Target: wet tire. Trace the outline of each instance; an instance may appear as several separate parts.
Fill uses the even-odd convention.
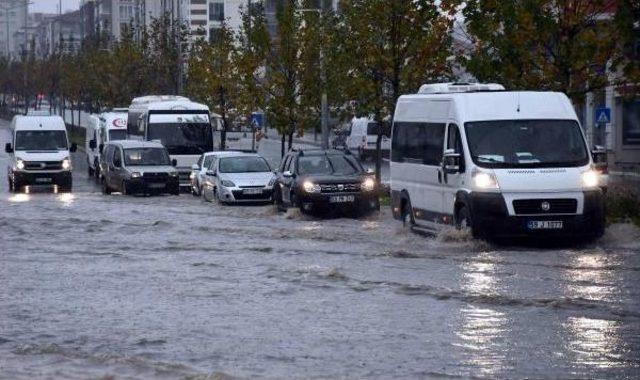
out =
[[[476,228],[474,228],[473,221],[468,207],[464,206],[457,212],[455,225],[456,229],[462,231],[469,230],[474,238],[478,238],[478,234]]]
[[[280,212],[286,212],[287,208],[284,204],[280,187],[277,187],[277,190],[274,191],[274,203],[277,211]]]
[[[202,196],[203,200],[207,202],[212,202],[212,198],[211,200],[208,195],[210,193],[205,189],[203,189]]]
[[[121,190],[121,194],[124,195],[130,195],[130,191],[128,191],[127,186],[126,180],[122,182]]]
[[[401,215],[401,219],[404,227],[413,227],[415,224],[415,220],[413,214],[412,206],[410,200],[407,200],[404,205],[402,209]]]
[[[101,182],[101,189],[103,194],[107,195],[111,194],[111,190],[108,186],[105,179],[103,178]]]
[[[94,164],[94,175],[97,180],[100,180],[100,167],[97,161]]]
[[[95,173],[94,169],[90,166],[88,166],[88,176],[89,178],[94,177]]]

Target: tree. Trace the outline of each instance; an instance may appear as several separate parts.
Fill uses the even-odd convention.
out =
[[[226,150],[226,134],[228,127],[229,115],[238,93],[238,83],[237,72],[235,64],[236,50],[235,40],[233,32],[224,21],[212,41],[208,42],[202,39],[195,42],[189,61],[187,92],[192,97],[209,105],[215,112],[219,113],[222,119],[221,143],[220,150]]]
[[[621,56],[618,75],[615,80],[618,87],[622,94],[628,97],[634,96],[640,93],[640,2],[632,0],[621,0],[619,2],[615,20],[615,27],[619,38],[615,38],[619,43],[619,52]]]
[[[582,101],[586,93],[604,88],[608,83],[606,69],[608,65],[617,65],[613,60],[616,46],[607,0],[521,0],[509,1],[487,0],[468,0],[463,11],[467,31],[474,48],[470,54],[460,54],[460,62],[480,81],[496,81],[511,89],[530,89],[549,90],[565,92],[575,102]]]
[[[448,75],[450,71],[447,59],[450,55],[451,31],[456,10],[455,3],[451,1],[417,0],[347,0],[343,8],[344,20],[342,24],[346,47],[345,51],[349,56],[351,64],[349,89],[351,89],[351,98],[356,100],[356,112],[362,115],[371,115],[381,127],[387,116],[393,115],[397,98],[402,94],[416,92],[420,85],[428,81],[438,79]],[[377,141],[376,178],[380,182],[382,128],[379,128]]]

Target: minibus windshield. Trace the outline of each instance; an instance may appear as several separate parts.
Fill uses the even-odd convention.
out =
[[[15,150],[24,151],[51,151],[66,150],[68,149],[66,132],[62,130],[30,130],[26,131],[17,131],[15,139]]]
[[[124,154],[125,164],[128,166],[162,166],[171,165],[170,159],[165,149],[159,148],[130,148],[128,149],[124,149]]]
[[[126,140],[127,136],[127,131],[122,129],[117,129],[119,130],[109,130],[109,139],[110,141],[115,140]]]
[[[467,140],[471,156],[475,164],[481,167],[492,168],[551,167],[565,167],[582,166],[589,163],[589,158],[584,139],[577,122],[570,120],[502,120],[496,121],[469,122],[465,124]]]
[[[148,126],[148,141],[158,140],[166,147],[170,154],[200,154],[213,150],[213,143],[212,132],[210,124],[208,123],[150,123]]]

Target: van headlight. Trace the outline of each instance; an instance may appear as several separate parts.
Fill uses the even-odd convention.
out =
[[[302,186],[304,191],[308,193],[319,193],[321,190],[321,186],[310,181],[305,181]]]
[[[131,178],[140,178],[142,176],[140,172],[132,172],[131,174]]]
[[[368,177],[362,182],[361,187],[363,191],[373,191],[375,188],[375,180],[372,178]]]
[[[232,181],[228,180],[222,180],[221,183],[224,187],[235,187],[235,185]]]
[[[600,175],[597,171],[593,170],[590,170],[583,172],[581,178],[582,182],[582,186],[585,188],[594,188],[598,186],[600,182]]]
[[[174,172],[169,172],[169,176],[174,177],[174,178],[179,176],[179,173],[176,171],[172,171]]]
[[[480,171],[476,171],[473,175],[473,182],[476,187],[480,189],[499,189],[499,185],[497,179],[493,173],[489,173]]]
[[[69,158],[66,158],[62,160],[62,169],[67,170],[71,169],[71,162]]]
[[[18,170],[23,170],[25,167],[24,161],[21,159],[17,159],[16,161],[16,165],[15,165]]]

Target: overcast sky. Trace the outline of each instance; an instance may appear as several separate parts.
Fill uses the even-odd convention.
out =
[[[57,13],[60,0],[31,0],[32,3],[30,7],[30,11],[34,12]],[[61,0],[62,4],[62,8],[63,12],[77,10],[79,7],[80,0]]]

